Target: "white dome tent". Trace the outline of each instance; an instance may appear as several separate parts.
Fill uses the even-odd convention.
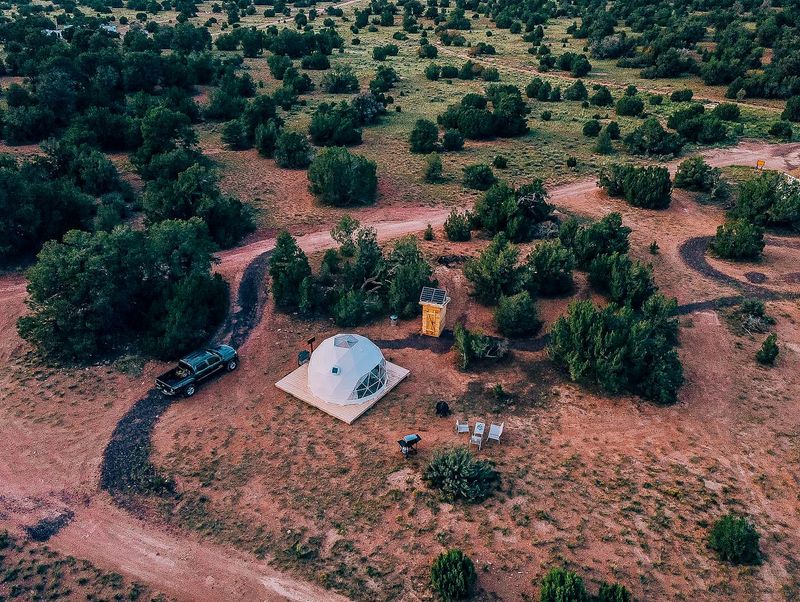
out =
[[[364,413],[408,375],[410,371],[386,360],[378,347],[366,337],[350,333],[341,333],[326,339],[312,352],[310,360],[276,383],[278,388],[304,401],[349,424]]]
[[[354,334],[339,334],[323,341],[312,354],[308,368],[308,387],[314,395],[330,403],[345,405],[366,403],[371,398],[384,392],[387,382],[386,362],[379,348],[367,338]]]

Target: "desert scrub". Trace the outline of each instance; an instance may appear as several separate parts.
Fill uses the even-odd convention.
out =
[[[440,554],[434,562],[431,568],[431,585],[442,600],[448,602],[469,599],[473,593],[477,579],[477,575],[472,560],[459,549],[452,549]]]
[[[759,544],[760,537],[755,528],[746,518],[737,516],[733,514],[728,514],[717,521],[714,526],[709,537],[709,547],[718,553],[720,559],[735,564],[758,564],[761,560],[761,554]]]
[[[491,462],[484,460],[476,460],[473,455],[467,448],[458,447],[445,450],[437,451],[423,473],[423,478],[433,488],[439,490],[443,499],[450,502],[461,500],[467,503],[479,503],[489,497],[499,485],[500,477]]]
[[[756,354],[756,360],[763,365],[773,365],[779,353],[779,349],[777,343],[777,334],[771,333],[765,340]]]
[[[560,567],[555,567],[546,574],[542,580],[540,591],[540,602],[588,602],[590,598],[586,590],[583,580],[580,576],[573,572]]]

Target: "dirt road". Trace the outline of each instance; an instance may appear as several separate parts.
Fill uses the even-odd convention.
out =
[[[160,365],[150,362],[139,376],[130,377],[104,366],[75,371],[44,370],[32,364],[19,371],[3,369],[0,376],[0,474],[0,527],[18,529],[71,510],[75,516],[48,544],[64,553],[89,559],[101,567],[125,573],[181,600],[339,600],[334,593],[277,572],[264,562],[182,532],[166,531],[158,525],[147,524],[114,506],[109,496],[97,487],[102,454],[117,424],[135,402],[145,396]],[[26,348],[16,335],[14,322],[24,312],[25,280],[16,274],[0,278],[0,329],[5,335],[0,343],[0,360],[4,368],[26,362]],[[755,164],[756,159],[765,159],[767,168],[786,169],[800,166],[800,144],[775,146],[745,141],[734,148],[709,150],[705,155],[712,165]],[[428,223],[438,227],[446,219],[449,209],[420,207],[387,218],[379,207],[358,213],[362,223],[375,227],[381,240],[423,230]],[[267,238],[221,253],[219,269],[237,286],[244,270],[254,259],[274,247],[274,238]],[[570,205],[570,200],[597,193],[595,180],[584,180],[551,189],[552,203]],[[333,243],[326,230],[298,237],[299,244],[307,253],[329,248]],[[19,377],[21,372],[34,373],[34,377]]]

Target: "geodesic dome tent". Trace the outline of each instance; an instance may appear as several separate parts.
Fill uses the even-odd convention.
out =
[[[388,379],[386,362],[380,349],[366,337],[354,334],[339,334],[325,340],[313,351],[308,367],[308,387],[315,397],[329,403],[341,405],[364,404],[383,394],[387,386]]]

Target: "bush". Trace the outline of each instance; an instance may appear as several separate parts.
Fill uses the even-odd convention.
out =
[[[628,165],[614,164],[610,170],[602,169],[598,183],[611,196],[621,196],[633,206],[654,209],[663,209],[668,207],[671,201],[671,184],[668,169],[663,167],[640,167]]]
[[[445,150],[450,151],[458,151],[463,149],[464,145],[464,138],[460,131],[453,129],[449,129],[444,132],[442,140],[442,145]]]
[[[616,110],[617,115],[622,116],[639,116],[644,110],[644,102],[639,98],[635,96],[624,96],[617,101]]]
[[[713,110],[711,114],[724,121],[738,121],[740,114],[740,109],[739,105],[731,103],[719,103]]]
[[[575,257],[572,251],[562,245],[560,240],[553,241],[545,241],[536,246],[528,256],[522,270],[522,286],[533,295],[554,296],[570,292],[574,286],[572,272],[575,266]]]
[[[721,258],[736,261],[754,261],[760,259],[765,243],[763,238],[764,229],[743,219],[738,219],[719,226],[715,236],[710,245],[712,251]]]
[[[440,492],[443,499],[450,502],[457,501],[463,501],[467,503],[479,503],[491,496],[499,484],[500,477],[490,462],[483,460],[476,460],[473,455],[468,449],[461,447],[437,451],[423,473],[423,479],[432,487]]]
[[[283,132],[279,136],[275,146],[274,155],[276,163],[279,167],[293,169],[304,169],[311,163],[311,148],[305,136],[296,132]]]
[[[613,212],[596,222],[586,225],[581,225],[573,218],[563,221],[559,231],[559,239],[562,244],[573,251],[577,264],[580,268],[587,269],[595,257],[616,252],[621,253],[627,253],[629,246],[628,237],[632,229],[622,225],[622,219],[619,213]]]
[[[649,97],[649,103],[654,106],[658,106],[663,104],[664,99],[662,95],[653,95]]]
[[[565,100],[574,101],[582,101],[588,99],[588,92],[583,82],[579,79],[565,89],[563,96]]]
[[[606,125],[606,130],[609,134],[610,138],[613,140],[618,140],[620,137],[620,129],[618,123],[615,121],[611,121]]]
[[[718,520],[715,524],[709,536],[709,547],[718,553],[721,560],[730,562],[734,564],[758,564],[761,560],[761,554],[759,544],[759,535],[753,525],[746,518],[737,516],[733,514],[728,514]]]
[[[627,254],[614,253],[610,255],[600,255],[593,260],[589,269],[589,280],[594,288],[607,296],[610,301],[639,310],[647,299],[657,290],[652,275],[652,266],[647,266],[637,261],[632,261]]]
[[[296,308],[300,302],[299,293],[303,280],[311,275],[311,271],[307,257],[297,244],[296,240],[286,231],[282,231],[277,238],[275,248],[270,256],[269,267],[272,294],[277,306],[285,308]]]
[[[765,340],[756,355],[756,358],[759,363],[763,365],[773,365],[779,353],[779,348],[777,344],[777,334],[771,333]]]
[[[441,599],[445,602],[453,602],[468,599],[472,594],[477,580],[477,576],[472,560],[459,549],[452,549],[440,554],[434,562],[431,569],[431,585]]]
[[[325,74],[320,82],[320,86],[325,92],[337,94],[343,94],[359,91],[359,85],[358,80],[352,69],[348,66],[342,65],[338,65],[330,72]]]
[[[424,177],[425,181],[431,183],[435,183],[442,180],[442,162],[438,153],[434,152],[425,157]]]
[[[791,140],[793,136],[793,129],[791,123],[787,121],[778,121],[773,124],[770,128],[768,133],[772,136],[779,138],[783,140]]]
[[[427,79],[431,81],[435,81],[439,79],[441,75],[441,67],[434,63],[430,63],[424,70],[424,74]]]
[[[647,118],[636,130],[626,136],[624,141],[629,150],[634,154],[653,155],[672,155],[677,156],[684,144],[680,135],[667,132],[656,118]]]
[[[540,589],[540,602],[589,602],[590,598],[585,588],[582,578],[575,573],[559,567],[552,568],[543,578]]]
[[[605,155],[613,152],[613,148],[611,136],[607,128],[601,132],[594,147],[595,152]]]
[[[494,319],[499,332],[507,337],[517,337],[535,334],[540,329],[542,322],[538,318],[535,302],[526,290],[511,296],[501,296],[494,314]]]
[[[598,106],[609,106],[613,105],[613,98],[608,88],[601,85],[595,85],[594,87],[595,93],[589,98],[589,102],[593,105]]]
[[[346,101],[338,104],[330,103],[323,103],[319,105],[312,118],[309,131],[312,141],[316,144],[322,146],[347,146],[360,144],[362,140],[362,131],[360,127],[359,117],[354,108],[346,103]]]
[[[800,122],[800,96],[791,96],[787,101],[786,106],[781,115],[781,119],[792,122]]]
[[[719,171],[709,166],[701,156],[687,158],[679,166],[676,172],[674,183],[675,187],[697,192],[710,192],[716,184],[719,178]]]
[[[549,218],[554,208],[547,201],[549,196],[541,180],[538,179],[515,190],[503,182],[493,185],[475,204],[475,212],[476,224],[494,234],[502,232],[511,240],[517,242],[528,240],[533,236],[537,224]]]
[[[633,598],[628,589],[624,586],[618,583],[613,583],[601,582],[598,594],[595,602],[633,602]]]
[[[438,127],[431,121],[424,119],[418,119],[415,124],[410,134],[409,140],[411,153],[427,154],[433,152],[436,148],[438,142],[439,132]]]
[[[362,156],[350,154],[344,147],[331,147],[323,150],[315,157],[309,168],[308,174],[311,192],[319,197],[322,203],[337,206],[362,205],[374,202],[377,190],[376,164]]]
[[[677,90],[671,93],[670,98],[671,102],[688,102],[692,100],[693,96],[693,91],[690,89],[685,89],[681,90]]]
[[[582,130],[583,135],[587,137],[596,137],[600,133],[601,129],[601,125],[599,121],[595,119],[591,119],[584,124]]]
[[[494,157],[492,162],[492,166],[499,169],[503,169],[507,168],[508,164],[508,159],[502,155],[498,155]]]
[[[474,285],[474,294],[478,301],[487,305],[497,304],[501,296],[515,294],[518,283],[518,269],[516,265],[519,252],[502,234],[498,234],[480,255],[467,261],[464,267],[464,276]]]
[[[484,164],[473,164],[463,168],[463,183],[464,187],[483,191],[487,190],[497,182],[497,179],[489,166]]]
[[[627,391],[661,404],[675,403],[677,392],[683,381],[682,367],[675,348],[677,340],[676,301],[655,293],[644,303],[639,313],[628,307],[620,307],[612,303],[600,309],[588,301],[576,301],[571,304],[567,315],[559,318],[552,327],[549,348],[550,357],[558,365],[566,369],[571,379],[577,382],[596,384],[607,393],[616,394]]]
[[[458,242],[471,240],[471,217],[468,212],[460,213],[457,209],[453,208],[444,223],[444,231],[448,240]]]
[[[431,268],[425,260],[419,248],[416,238],[412,236],[407,236],[398,240],[394,245],[386,260],[387,269],[390,275],[390,280],[387,296],[388,306],[390,310],[401,318],[410,318],[420,313],[419,292],[424,286],[431,286],[430,277],[432,273]]]

